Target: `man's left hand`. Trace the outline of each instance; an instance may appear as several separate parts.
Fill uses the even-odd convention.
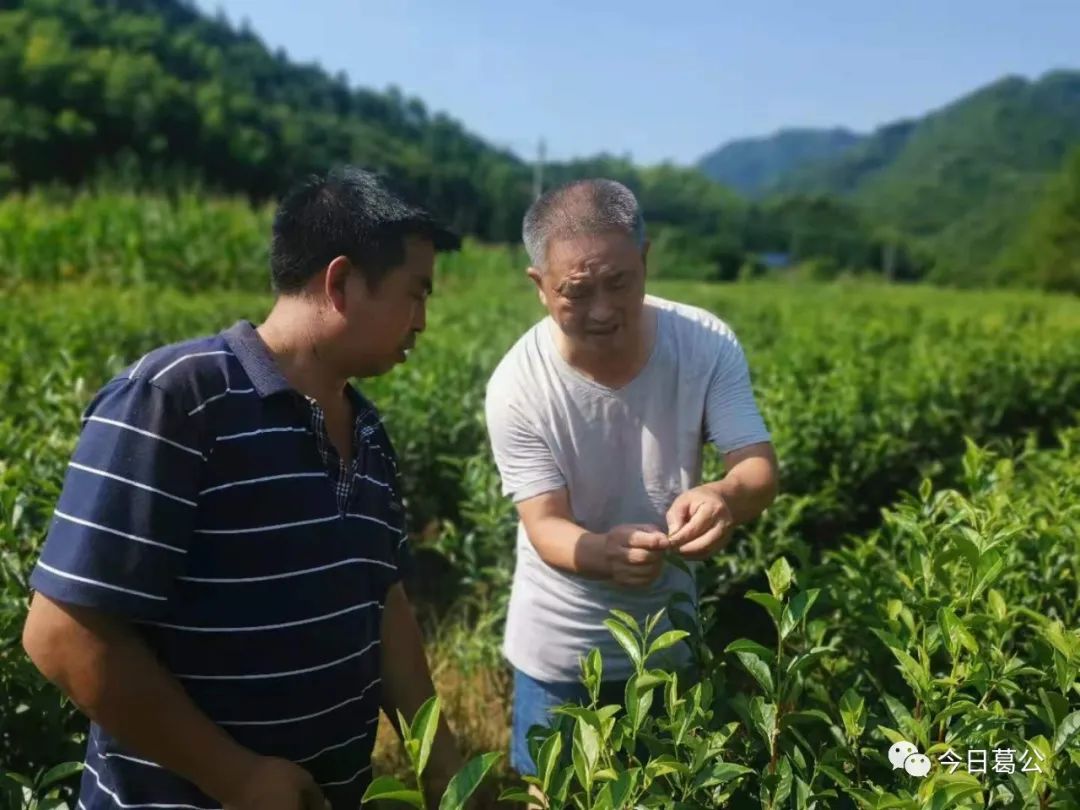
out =
[[[712,487],[704,485],[685,491],[674,501],[667,514],[669,541],[683,558],[691,560],[704,560],[721,551],[729,541],[735,524],[732,514],[724,498]]]

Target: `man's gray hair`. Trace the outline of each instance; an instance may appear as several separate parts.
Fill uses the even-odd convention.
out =
[[[613,231],[625,233],[633,238],[638,247],[643,247],[645,239],[645,223],[638,201],[631,190],[624,185],[611,179],[595,178],[574,181],[543,193],[528,209],[523,219],[523,241],[533,267],[545,269],[548,246],[552,239],[580,235],[588,235]]]

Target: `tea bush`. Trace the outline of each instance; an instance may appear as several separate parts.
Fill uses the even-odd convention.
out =
[[[770,645],[739,638],[717,653],[696,624],[674,604],[677,629],[651,639],[659,614],[640,627],[633,617],[615,611],[607,625],[636,667],[620,706],[598,704],[602,662],[595,651],[582,661],[582,680],[592,698],[587,705],[560,707],[553,732],[534,729],[530,743],[539,774],[524,780],[542,790],[551,809],[606,810],[627,807],[678,810],[719,807],[832,808],[1078,807],[1080,794],[1080,629],[1077,621],[1080,548],[1080,429],[1062,433],[1060,450],[1038,451],[1031,441],[1014,459],[970,444],[963,458],[963,489],[934,489],[928,481],[886,514],[882,527],[827,554],[820,564],[797,569],[781,556],[768,569],[769,592],[749,592],[746,598],[768,614],[774,630]],[[692,644],[703,677],[693,685],[681,684],[676,674],[648,668],[649,656],[685,638]],[[925,757],[929,773],[911,773],[890,758],[897,743]],[[385,796],[397,783],[389,779],[370,790],[369,798]],[[505,791],[503,800],[530,802],[523,787]],[[663,712],[648,710],[663,695]],[[732,620],[713,613],[706,622]]]
[[[1035,429],[1034,447],[1052,442],[1055,428],[1074,422],[1080,403],[1080,302],[1031,294],[967,293],[857,285],[815,286],[757,283],[725,287],[679,283],[654,283],[651,292],[716,311],[735,328],[747,350],[756,392],[781,456],[784,495],[704,571],[703,601],[707,609],[731,611],[745,591],[764,588],[764,571],[780,553],[790,558],[804,581],[829,549],[870,555],[864,546],[840,543],[852,531],[872,538],[880,509],[927,476],[942,487],[966,481],[964,435],[978,442]],[[53,221],[65,208],[43,197],[23,205],[0,203],[0,249],[7,271],[0,307],[0,636],[0,765],[35,778],[57,763],[79,757],[83,723],[32,670],[19,646],[30,567],[43,540],[86,400],[108,377],[155,345],[221,329],[242,316],[258,321],[271,304],[262,289],[262,238],[232,239],[227,228],[260,230],[267,220],[234,212],[206,223],[181,200],[157,214],[182,220],[167,227],[153,227],[153,205],[114,199],[115,212],[90,201],[71,209],[65,224]],[[500,494],[482,421],[484,384],[501,355],[541,314],[520,253],[468,245],[459,255],[441,257],[428,330],[407,365],[361,386],[382,410],[402,461],[411,526],[421,559],[435,560],[411,587],[436,610],[469,596],[499,612],[507,594],[515,525],[511,507]],[[828,634],[861,653],[850,665],[866,679],[889,658],[888,646],[869,645],[865,626],[835,626]],[[869,558],[853,568],[865,580],[842,595],[865,608],[886,567]],[[1058,549],[1051,568],[1008,568],[1001,576],[1076,576],[1077,552]],[[1013,617],[1050,609],[1029,604],[1034,594],[997,586]],[[733,639],[733,625],[720,621],[709,626],[705,645],[718,650]],[[912,595],[890,591],[886,604],[906,606],[918,627]],[[1057,618],[1067,630],[1077,616],[1064,613],[1068,597],[1058,594]],[[770,625],[766,613],[753,632],[739,624],[758,644]],[[899,625],[877,628],[906,644]],[[719,475],[718,458],[709,454],[705,472]],[[831,604],[832,585],[819,598],[818,611]],[[71,271],[55,271],[65,256],[75,263]],[[1049,631],[1045,646],[1070,637]],[[122,234],[140,230],[121,251]],[[215,260],[217,240],[230,244]]]

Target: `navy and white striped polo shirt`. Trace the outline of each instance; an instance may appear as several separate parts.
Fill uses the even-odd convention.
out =
[[[156,349],[105,385],[89,405],[42,555],[30,581],[33,588],[56,600],[101,609],[135,620],[150,646],[204,712],[242,744],[259,753],[286,758],[309,769],[335,808],[355,808],[370,779],[370,759],[380,707],[380,621],[388,588],[402,577],[409,562],[394,450],[374,408],[349,385],[357,418],[355,463],[347,498],[338,499],[337,475],[330,476],[314,432],[312,406],[286,382],[251,323],[242,321],[219,335]],[[86,810],[156,807],[211,808],[216,804],[186,781],[121,746],[101,728],[92,724],[79,805]]]

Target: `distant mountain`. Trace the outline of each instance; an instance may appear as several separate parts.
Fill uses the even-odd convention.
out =
[[[828,129],[789,128],[781,130],[770,136],[734,140],[703,156],[697,163],[698,168],[712,179],[730,186],[749,196],[756,196],[770,189],[782,178],[806,166],[839,157],[864,140],[863,136],[842,128]]]
[[[1055,175],[1071,147],[1080,143],[1080,71],[1060,70],[1033,81],[1015,76],[1001,79],[919,119],[890,124],[839,155],[792,170],[772,187],[773,191],[792,193],[832,193],[849,197],[876,219],[924,240],[937,256],[939,280],[978,282],[988,266],[1023,225],[1050,176]]]

